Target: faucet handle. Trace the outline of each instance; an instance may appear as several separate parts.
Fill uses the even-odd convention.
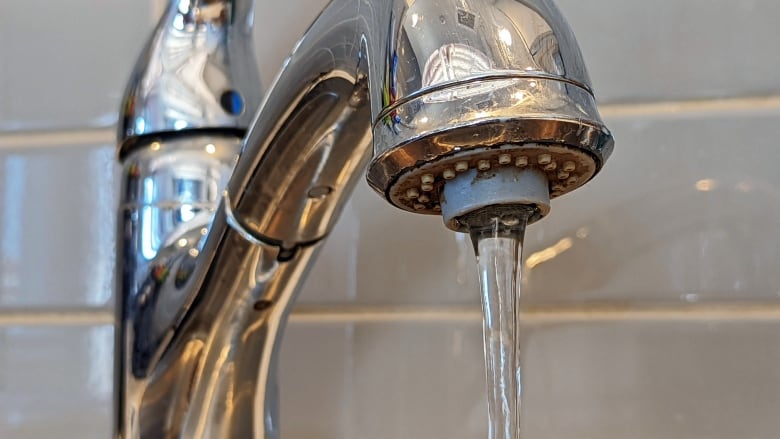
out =
[[[251,35],[254,0],[172,0],[140,56],[125,92],[118,128],[119,158],[123,159],[137,146],[147,144],[143,139],[153,136],[158,140],[185,130],[205,131],[210,134],[231,134],[241,138],[248,128],[261,99],[261,88]]]

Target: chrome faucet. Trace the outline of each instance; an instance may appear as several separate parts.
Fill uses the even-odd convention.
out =
[[[571,30],[551,0],[334,0],[325,8],[295,48],[262,104],[251,40],[252,0],[173,0],[138,63],[128,87],[120,121],[118,154],[124,168],[120,220],[116,430],[118,438],[278,438],[277,359],[286,318],[302,281],[366,165],[369,185],[396,207],[412,212],[442,216],[447,227],[462,232],[460,218],[489,205],[532,204],[539,219],[549,212],[550,200],[587,183],[601,168],[613,148],[613,138],[600,119],[582,57]]]

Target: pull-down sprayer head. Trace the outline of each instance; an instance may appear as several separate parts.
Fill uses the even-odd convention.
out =
[[[547,0],[457,1],[445,8],[436,2],[414,2],[404,13],[392,51],[387,90],[383,90],[384,107],[373,128],[375,154],[368,173],[368,182],[395,206],[411,212],[443,215],[446,226],[456,231],[466,231],[457,219],[476,209],[492,205],[527,204],[536,206],[536,220],[550,211],[549,201],[582,186],[599,171],[613,149],[613,139],[600,118],[582,56],[568,24],[552,2]]]

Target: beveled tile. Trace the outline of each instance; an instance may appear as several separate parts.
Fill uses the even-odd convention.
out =
[[[355,208],[359,216],[360,230],[357,254],[357,301],[365,303],[399,305],[478,304],[478,286],[471,242],[466,235],[454,233],[444,227],[441,217],[411,214],[394,207],[362,183],[354,198]]]
[[[404,438],[436,438],[469,439],[487,436],[487,423],[485,399],[485,383],[480,325],[473,323],[458,325],[417,322],[358,325],[355,330],[355,387],[356,393],[355,418],[356,438],[369,437],[379,439]]]
[[[609,121],[617,140],[616,151],[601,174],[583,188],[556,201],[548,218],[530,228],[527,237],[525,297],[529,303],[573,302],[614,300],[631,302],[644,301],[705,301],[778,300],[780,296],[780,272],[776,269],[780,254],[780,235],[774,232],[780,222],[780,208],[776,201],[780,188],[780,178],[773,158],[777,156],[775,143],[780,127],[776,122],[780,113],[776,110],[646,117],[641,119],[619,118]]]
[[[101,146],[47,147],[15,150],[11,149],[0,149],[0,307],[54,307],[103,306],[112,298],[115,244],[116,214],[113,145]]]
[[[3,66],[0,70],[0,131],[9,131],[110,126],[115,123],[121,95],[136,59],[152,27],[151,0],[128,2],[118,0],[53,2],[40,0],[30,0],[22,2],[5,2],[3,6],[3,24],[0,28],[0,38],[7,43],[0,46],[0,58]]]
[[[691,439],[774,438],[780,426],[780,419],[775,415],[780,409],[780,381],[775,367],[780,358],[778,322],[597,322],[574,324],[546,324],[526,328],[523,437],[531,439],[563,438],[598,439],[624,438],[651,439],[682,438]]]
[[[55,437],[67,437],[91,439],[103,439],[111,436],[113,369],[113,331],[111,327],[58,328],[54,327],[0,327],[0,427],[0,437],[11,439],[41,439]]]
[[[658,321],[531,322],[523,327],[524,392],[522,437],[530,439],[584,438],[619,439],[628,437],[643,439],[690,438],[696,439],[773,438],[780,424],[774,414],[780,407],[780,380],[775,372],[780,355],[777,322],[741,321]],[[294,325],[282,351],[282,434],[293,439],[312,437],[355,439],[362,438],[441,437],[469,439],[486,436],[487,423],[481,330],[477,321],[441,323],[412,322],[309,325]]]
[[[780,78],[776,73],[780,66],[780,57],[767,55],[774,52],[775,42],[780,39],[780,29],[773,24],[780,13],[780,4],[771,0],[755,0],[736,2],[725,0],[690,0],[674,2],[649,2],[641,0],[600,0],[584,2],[579,0],[556,0],[573,28],[589,69],[597,97],[603,102],[621,102],[694,99],[729,96],[776,94],[780,91]]]
[[[281,367],[282,416],[281,434],[292,439],[312,438],[355,439],[369,437],[379,439],[414,437],[445,437],[455,439],[468,439],[485,436],[486,422],[484,411],[484,375],[482,371],[481,336],[478,325],[470,324],[463,326],[405,322],[401,323],[321,324],[293,324],[284,343]]]
[[[350,325],[332,324],[328,325],[312,324],[293,324],[286,329],[282,346],[279,372],[281,408],[281,433],[284,437],[295,438],[350,439],[354,418],[352,411],[354,406],[354,362],[353,329]]]

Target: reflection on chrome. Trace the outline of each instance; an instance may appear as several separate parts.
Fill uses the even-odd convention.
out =
[[[324,238],[329,234],[355,184],[366,169],[369,184],[396,207],[416,213],[441,215],[442,185],[458,173],[495,166],[529,167],[554,198],[587,183],[601,168],[613,149],[613,138],[600,119],[584,63],[571,30],[551,0],[333,0],[296,46],[256,117],[260,96],[250,36],[252,0],[173,0],[140,59],[127,90],[119,132],[119,156],[124,164],[118,265],[120,294],[117,375],[117,437],[125,439],[224,438],[278,439],[277,355],[289,308]],[[445,224],[459,231],[457,218]]]

